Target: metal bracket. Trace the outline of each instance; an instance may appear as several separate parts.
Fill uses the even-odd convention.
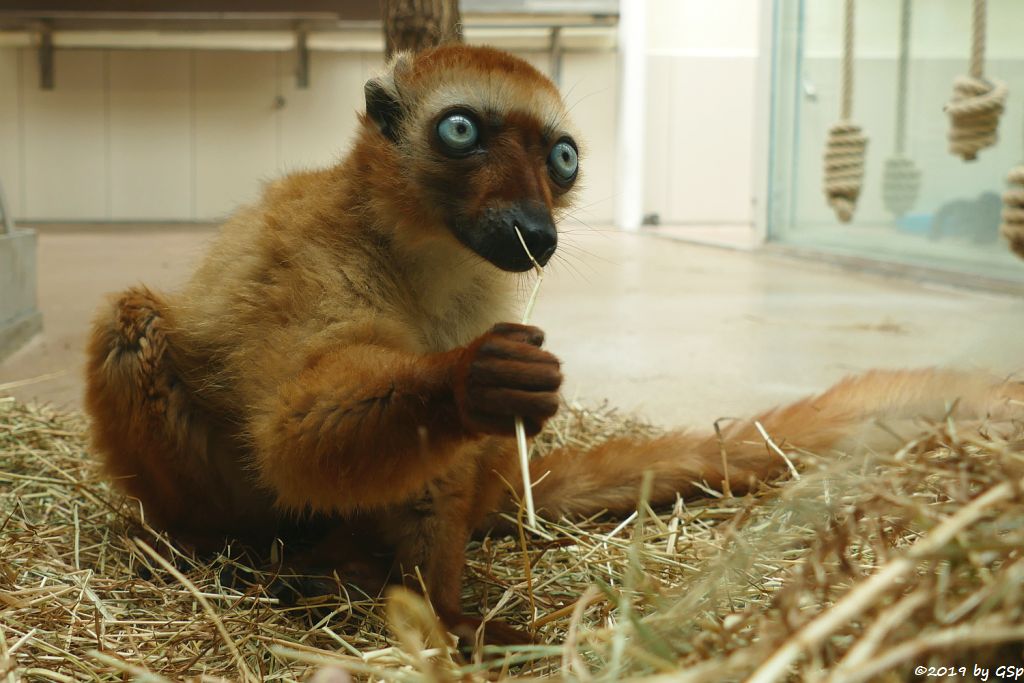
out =
[[[308,89],[310,72],[309,53],[307,42],[307,32],[304,30],[299,30],[296,35],[296,54],[297,58],[296,73],[296,85],[298,89]]]
[[[39,82],[41,90],[53,90],[55,86],[54,69],[54,50],[52,30],[49,26],[44,26],[41,30],[39,36],[38,58],[39,66]]]
[[[560,89],[562,77],[562,60],[564,52],[562,41],[562,29],[559,25],[551,28],[549,49],[550,53],[550,72],[552,80]]]
[[[3,190],[2,184],[0,184],[0,234],[5,234],[9,235],[13,234],[14,230],[13,220],[8,209],[5,196]]]

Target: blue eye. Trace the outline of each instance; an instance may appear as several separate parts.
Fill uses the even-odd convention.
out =
[[[453,151],[462,152],[470,149],[478,142],[478,132],[475,123],[464,114],[452,114],[441,121],[438,125],[438,134],[441,141]]]
[[[575,147],[569,141],[563,140],[554,145],[548,157],[548,164],[550,169],[556,180],[564,183],[569,181],[576,177],[578,169],[578,153]]]

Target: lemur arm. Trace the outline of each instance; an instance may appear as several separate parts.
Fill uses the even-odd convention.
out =
[[[365,344],[346,346],[321,355],[313,364],[279,387],[275,395],[253,416],[249,429],[255,445],[257,474],[283,508],[340,512],[372,508],[407,500],[457,462],[462,445],[483,434],[512,434],[514,416],[523,416],[529,432],[537,433],[545,420],[556,412],[561,378],[558,360],[539,347],[544,337],[537,328],[501,323],[468,345],[445,352],[419,355],[382,346]]]

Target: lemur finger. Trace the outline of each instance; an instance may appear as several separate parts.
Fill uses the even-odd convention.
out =
[[[499,415],[483,414],[473,411],[465,417],[466,426],[473,431],[479,433],[490,434],[502,436],[510,436],[514,434],[514,417],[505,415]]]
[[[538,420],[528,417],[519,418],[523,420],[524,429],[526,436],[533,437],[540,433],[543,430],[544,420]]]
[[[478,349],[478,357],[490,357],[523,361],[534,363],[547,363],[557,365],[561,363],[556,356],[531,344],[500,337],[492,337],[484,342]]]
[[[506,415],[545,419],[551,417],[557,412],[559,405],[559,398],[557,393],[532,392],[513,389],[497,388],[480,388],[470,397],[476,399],[476,412],[498,415]]]
[[[513,360],[489,359],[483,362],[474,363],[469,372],[469,380],[478,385],[528,390],[531,391],[556,391],[562,384],[562,375],[557,363],[530,363]]]
[[[491,330],[492,334],[516,341],[524,342],[538,347],[542,345],[545,337],[544,332],[536,326],[505,322],[496,324]]]
[[[514,434],[515,417],[508,415],[496,415],[473,412],[466,416],[467,425],[473,432],[505,436],[510,436]],[[536,419],[529,417],[523,417],[524,430],[527,436],[536,436],[543,428],[544,420]]]

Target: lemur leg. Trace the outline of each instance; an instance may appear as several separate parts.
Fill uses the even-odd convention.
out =
[[[458,636],[463,645],[473,645],[482,621],[479,617],[463,614],[461,601],[466,546],[477,520],[471,516],[476,500],[476,468],[466,467],[453,472],[451,476],[432,482],[420,499],[387,516],[382,530],[396,549],[396,568],[407,588],[418,591],[425,589],[435,611],[448,629]],[[493,620],[484,623],[483,640],[491,644],[519,644],[531,642],[530,636],[500,621]]]
[[[147,522],[197,546],[216,549],[226,534],[240,529],[233,491],[241,482],[224,480],[224,462],[213,463],[210,450],[219,441],[211,433],[209,417],[196,404],[176,369],[169,353],[165,303],[155,294],[142,287],[130,289],[111,299],[95,318],[87,352],[86,403],[92,418],[93,444],[102,456],[107,471],[124,491],[141,501]]]
[[[412,503],[398,507],[383,516],[382,532],[395,549],[395,568],[405,586],[416,591],[425,589],[439,615],[461,615],[461,581],[469,532],[467,519],[469,492],[465,489],[463,471],[457,471],[452,478],[439,480],[429,485],[423,495]]]

